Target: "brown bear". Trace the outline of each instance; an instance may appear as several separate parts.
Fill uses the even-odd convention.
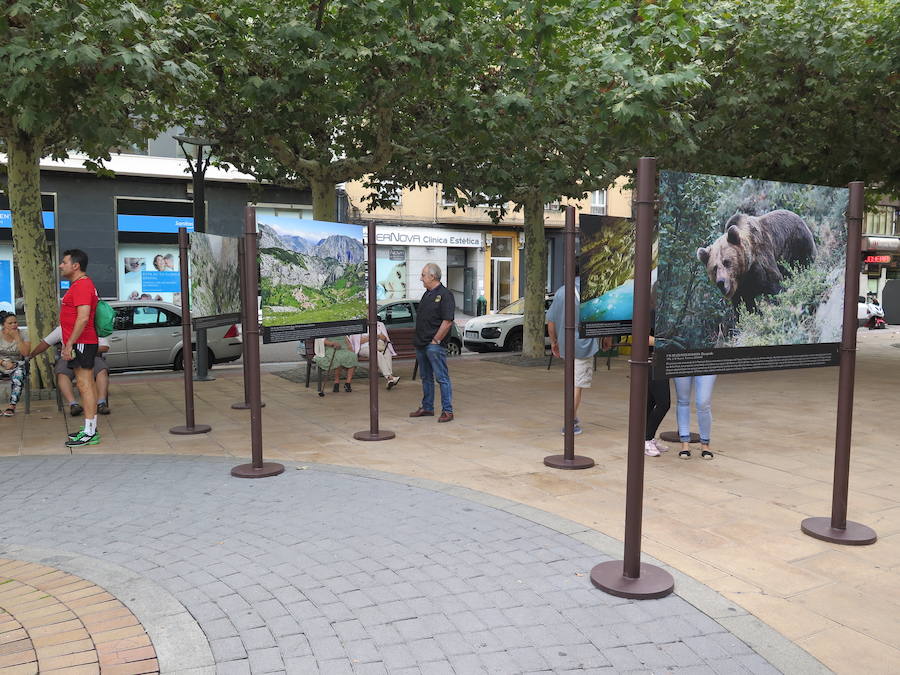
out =
[[[816,256],[816,245],[809,227],[797,214],[787,210],[776,210],[759,217],[738,213],[730,217],[721,236],[709,246],[697,249],[697,257],[705,265],[710,279],[737,308],[742,301],[749,311],[757,311],[756,300],[760,295],[775,295],[784,290],[781,283],[786,273],[785,264],[809,264]]]

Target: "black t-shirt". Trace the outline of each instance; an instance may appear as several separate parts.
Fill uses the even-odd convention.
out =
[[[453,321],[455,314],[455,300],[453,295],[444,285],[440,284],[431,290],[425,292],[419,303],[416,320],[416,332],[414,341],[415,347],[424,347],[431,343],[441,324],[444,320]],[[446,343],[449,332],[442,343]]]

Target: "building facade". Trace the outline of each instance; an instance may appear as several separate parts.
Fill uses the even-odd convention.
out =
[[[172,139],[167,145],[158,139],[149,145],[150,152],[167,152],[170,156],[116,154],[106,166],[115,172],[115,178],[99,177],[83,167],[82,159],[74,158],[63,161],[41,161],[42,204],[47,241],[54,261],[65,249],[80,248],[88,254],[90,274],[102,297],[109,299],[149,298],[180,302],[178,235],[179,226],[193,230],[193,190],[186,160],[177,156],[177,145]],[[206,175],[206,232],[234,236],[242,235],[245,206],[250,205],[272,209],[289,209],[312,218],[311,196],[308,191],[260,185],[251,176],[210,167]],[[0,191],[0,307],[21,309],[22,294],[12,242],[12,220],[8,195]]]
[[[441,185],[399,191],[393,209],[365,210],[366,191],[361,182],[345,183],[347,220],[362,224],[375,223],[377,242],[377,272],[380,285],[386,277],[394,290],[391,299],[402,297],[419,298],[423,291],[418,275],[425,262],[435,262],[445,271],[444,284],[453,292],[459,310],[468,315],[476,315],[478,298],[483,297],[488,311],[497,311],[524,295],[525,251],[528,243],[525,237],[523,213],[512,211],[512,204],[506,205],[509,210],[500,223],[494,223],[488,213],[497,207],[485,205],[459,209],[454,202],[444,200]],[[545,235],[548,247],[547,291],[553,291],[563,283],[563,232],[565,215],[559,202],[545,205]],[[576,213],[592,213],[628,217],[631,213],[631,194],[622,178],[609,190],[592,192],[584,201],[562,202],[576,207]]]

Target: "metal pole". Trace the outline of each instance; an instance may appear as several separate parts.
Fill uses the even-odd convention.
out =
[[[245,211],[244,246],[244,269],[247,306],[244,319],[253,319],[244,323],[244,368],[248,373],[248,401],[250,405],[251,441],[251,449],[252,463],[236,466],[231,471],[232,476],[244,478],[259,478],[277,475],[284,471],[284,466],[277,463],[267,463],[263,462],[261,388],[259,342],[259,324],[256,303],[258,292],[258,278],[256,216],[254,207],[247,207]]]
[[[195,425],[193,389],[193,373],[192,340],[189,294],[188,261],[189,242],[187,228],[180,227],[178,235],[180,262],[180,274],[182,305],[182,356],[185,397],[185,414],[186,422],[184,426],[177,426],[170,429],[170,433],[177,435],[189,435],[210,432],[211,426],[202,424]]]
[[[246,290],[246,265],[244,247],[244,241],[243,236],[238,242],[239,291],[240,292],[241,310],[242,338],[244,340],[243,328],[249,324],[249,305]],[[230,405],[234,409],[249,409],[249,370],[246,364],[246,357],[242,361],[242,370],[244,394],[244,400]],[[252,311],[256,312],[256,307],[254,306]]]
[[[564,350],[564,454],[545,457],[544,464],[552,468],[567,469],[584,469],[594,466],[594,460],[588,457],[576,456],[574,450],[574,421],[575,417],[574,400],[575,358],[575,335],[577,315],[576,309],[575,276],[575,208],[569,205],[566,209],[564,237],[565,235],[564,279],[565,277]]]
[[[209,375],[209,354],[206,328],[201,327],[196,330],[196,341],[197,363],[196,374],[193,379],[196,381],[213,381],[217,378]]]
[[[644,448],[647,408],[647,389],[650,364],[649,357],[651,258],[652,235],[656,189],[656,158],[643,157],[639,160],[637,173],[636,228],[633,317],[632,322],[632,351],[630,363],[629,427],[624,548],[624,562],[611,561],[598,565],[592,570],[591,579],[595,586],[613,595],[636,599],[660,598],[671,593],[675,582],[670,574],[660,568],[640,562],[644,473]]]
[[[368,430],[354,433],[353,437],[358,440],[369,441],[389,440],[397,436],[393,431],[379,430],[379,396],[378,389],[379,375],[377,357],[378,348],[377,339],[377,294],[375,274],[376,270],[376,241],[374,220],[369,222],[367,236],[367,256],[368,260],[367,271],[368,311],[369,379],[369,400],[370,426]]]
[[[877,538],[875,531],[863,524],[847,521],[853,402],[854,394],[857,317],[856,311],[859,288],[859,267],[861,263],[861,228],[864,206],[864,187],[862,182],[851,182],[849,186],[849,201],[847,219],[847,243],[844,288],[844,305],[842,335],[840,348],[838,404],[836,431],[832,508],[831,518],[817,517],[805,519],[801,525],[802,531],[810,536],[834,543],[850,545],[866,545],[874,543]]]

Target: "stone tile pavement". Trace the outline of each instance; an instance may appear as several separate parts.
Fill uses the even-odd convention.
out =
[[[891,673],[900,671],[900,502],[896,405],[900,355],[900,331],[893,327],[887,331],[860,331],[849,516],[874,528],[880,537],[875,546],[845,548],[810,539],[798,531],[802,518],[830,514],[837,369],[816,369],[719,377],[714,397],[713,462],[680,461],[671,452],[647,462],[643,550],[685,575],[675,586],[682,591],[693,578],[759,619],[838,673]],[[451,361],[457,419],[450,425],[436,425],[432,419],[410,420],[405,414],[418,406],[419,386],[408,380],[413,366],[400,362],[396,371],[405,378],[393,392],[381,392],[381,426],[395,431],[398,438],[379,444],[352,440],[352,433],[369,427],[365,380],[350,394],[328,394],[325,398],[271,373],[263,375],[265,456],[305,465],[316,463],[380,471],[467,488],[542,510],[547,517],[564,517],[591,535],[622,539],[628,376],[625,358],[614,359],[611,371],[600,369],[580,411],[585,433],[576,439],[576,451],[596,458],[597,468],[579,472],[554,471],[541,465],[543,455],[560,453],[561,368],[516,368],[473,356]],[[197,421],[213,425],[210,435],[173,437],[167,429],[183,422],[180,380],[170,373],[115,376],[112,387],[114,413],[101,421],[104,439],[91,453],[228,456],[235,464],[249,461],[248,415],[229,408],[243,394],[238,370],[216,368],[216,382],[196,383]],[[61,439],[72,420],[39,403],[33,416],[0,420],[0,456],[62,455]],[[612,555],[621,556],[621,546],[607,539]],[[672,412],[662,429],[674,428]]]
[[[607,558],[585,543],[514,514],[434,490],[312,467],[258,482],[230,478],[230,460],[219,458],[109,455],[101,456],[7,458],[0,460],[0,511],[18,515],[4,526],[0,554],[7,558],[35,551],[55,551],[96,558],[142,576],[181,602],[206,635],[218,673],[477,673],[600,672],[779,673],[744,642],[679,596],[637,603],[597,592],[587,579],[591,566]],[[168,664],[160,657],[161,672],[177,672],[181,655]],[[100,672],[151,672],[147,670],[103,668]],[[62,634],[74,620],[57,623]]]

